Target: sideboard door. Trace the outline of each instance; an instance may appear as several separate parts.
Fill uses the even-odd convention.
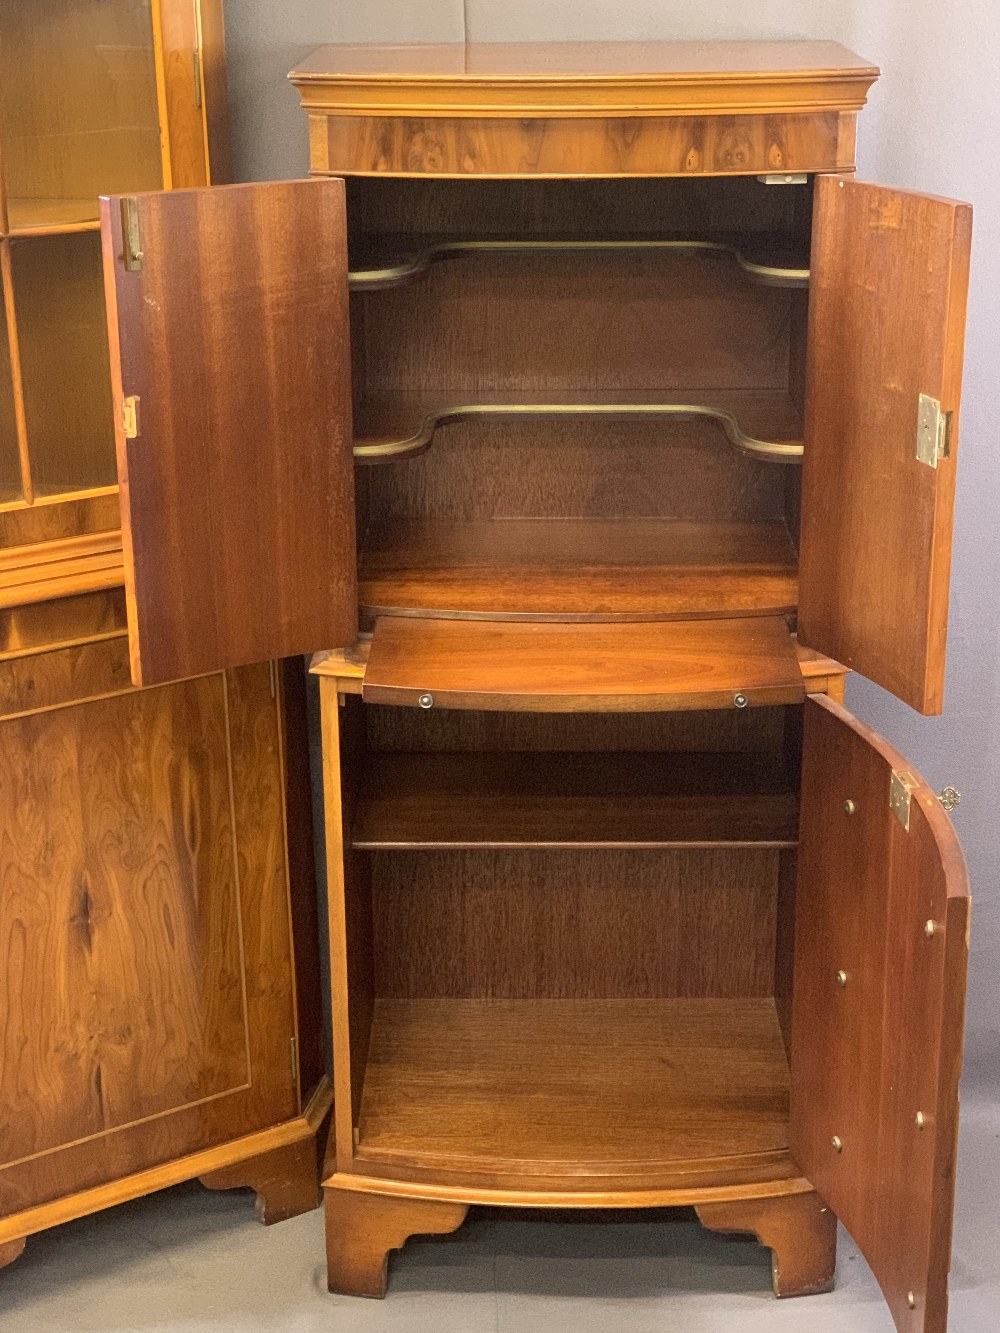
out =
[[[954,830],[936,796],[887,743],[823,695],[806,700],[792,1021],[790,1151],[798,1166],[855,1239],[881,1285],[900,1333],[945,1333],[963,1028],[969,901],[965,864]]]
[[[344,645],[357,637],[357,612],[349,322],[344,183],[330,179],[151,193],[102,200],[102,226],[133,680],[142,685]]]
[[[968,205],[832,176],[818,176],[815,187],[808,338],[800,568],[799,640],[873,679],[924,714],[940,713],[942,705],[958,418],[972,214]]]

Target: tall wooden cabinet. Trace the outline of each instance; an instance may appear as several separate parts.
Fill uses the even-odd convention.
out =
[[[214,0],[1,0],[0,10],[0,271],[4,316],[0,338],[0,1179],[0,1262],[13,1260],[34,1231],[199,1174],[211,1184],[258,1184],[265,1215],[272,1219],[317,1203],[315,1134],[330,1099],[321,1053],[301,665],[265,660],[140,690],[131,683],[98,212],[99,192],[201,185],[227,176],[221,6]]]
[[[109,198],[103,214],[133,672],[144,684],[312,649],[321,690],[333,1004],[335,1111],[325,1184],[330,1287],[381,1295],[388,1253],[413,1233],[453,1230],[473,1203],[579,1208],[693,1204],[707,1228],[755,1233],[774,1252],[778,1296],[829,1289],[839,1216],[869,1258],[901,1331],[939,1333],[945,1328],[968,901],[963,861],[945,811],[908,763],[840,706],[844,671],[857,668],[925,713],[940,710],[970,217],[966,206],[855,181],[854,122],[877,71],[834,44],[324,48],[293,74],[309,116],[313,181]]]

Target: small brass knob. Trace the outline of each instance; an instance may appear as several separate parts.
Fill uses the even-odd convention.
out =
[[[749,701],[746,695],[742,693],[737,693],[734,697],[733,701],[735,708],[742,709],[748,707]]]
[[[838,1153],[842,1152],[843,1144],[842,1139],[835,1134],[831,1140],[834,1151]]]
[[[423,693],[418,698],[418,704],[421,709],[430,709],[433,705],[433,696],[429,693]]]
[[[846,987],[848,979],[847,971],[842,970],[838,970],[836,974],[836,981],[839,987]]]
[[[953,786],[946,786],[940,792],[938,798],[945,811],[950,812],[957,808],[960,803],[961,795]]]
[[[844,810],[847,815],[853,815],[856,811],[856,803],[851,799],[846,799],[844,802]]]

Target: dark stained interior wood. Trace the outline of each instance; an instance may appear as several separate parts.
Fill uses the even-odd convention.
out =
[[[898,1328],[920,1333],[945,1333],[969,910],[967,874],[955,833],[936,796],[893,749],[834,703],[818,697],[806,703],[793,1008],[791,1142],[793,1157],[860,1246],[884,1291]],[[913,782],[907,831],[889,806],[892,771],[906,775]],[[837,985],[837,972],[846,973],[846,985]]]
[[[350,837],[356,849],[429,849],[491,847],[631,847],[743,845],[790,846],[797,840],[797,794],[788,783],[780,754],[753,755],[737,765],[730,756],[637,753],[597,754],[552,753],[544,756],[528,752],[501,754],[386,754],[370,757]]]
[[[971,210],[967,205],[849,180],[822,177],[817,181],[808,349],[807,436],[803,471],[800,640],[872,679],[923,713],[942,711],[958,417],[971,232]],[[916,457],[919,394],[935,397],[953,418],[948,454],[933,468]]]
[[[483,850],[369,853],[374,907],[375,994],[400,998],[556,999],[766,997],[774,995],[775,912],[780,852],[769,848],[743,847],[700,850]]]
[[[670,713],[527,713],[504,711],[402,709],[375,705],[365,707],[368,741],[372,750],[434,752],[525,752],[572,751],[584,753],[643,752],[671,752],[725,754],[778,750],[782,746],[788,713],[797,710],[766,706],[737,710],[686,710]]]
[[[353,492],[350,451],[350,353],[347,334],[346,228],[342,183],[300,181],[137,196],[144,258],[138,272],[125,269],[119,200],[102,205],[115,398],[139,395],[139,437],[118,440],[134,675],[143,683],[352,642],[356,631]]]
[[[515,1162],[536,1166],[609,1162],[621,1165],[781,1150],[787,1141],[788,1073],[772,1000],[381,1000],[377,1002],[360,1119],[358,1152],[361,1158],[501,1168]]]
[[[742,618],[645,624],[502,623],[493,621],[384,617],[377,621],[362,691],[368,702],[416,706],[421,695],[430,695],[441,705],[453,708],[495,707],[533,711],[666,711],[676,708],[734,708],[737,695],[750,704],[793,703],[804,698],[802,675],[784,619],[755,616]]]
[[[649,620],[704,615],[770,614],[794,611],[797,598],[797,571],[794,551],[784,523],[694,523],[672,520],[515,519],[471,522],[396,519],[367,530],[359,570],[359,600],[363,621],[381,614],[405,611],[427,615],[496,616],[506,619]]]

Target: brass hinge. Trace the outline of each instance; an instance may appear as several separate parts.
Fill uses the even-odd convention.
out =
[[[890,790],[890,808],[905,830],[909,831],[911,795],[916,786],[916,782],[909,773],[893,770],[891,775]]]
[[[928,395],[920,393],[918,403],[918,412],[916,454],[918,460],[936,469],[939,459],[949,456],[950,438],[952,412],[942,412],[940,401]]]
[[[123,243],[123,262],[127,271],[138,271],[142,269],[143,253],[140,232],[137,200],[132,196],[123,196],[120,201]]]
[[[270,695],[272,699],[276,699],[277,691],[276,669],[274,660],[269,660],[268,664]]]
[[[194,85],[194,95],[195,107],[200,108],[202,104],[201,75],[201,56],[200,51],[195,50],[192,54]]]
[[[139,404],[140,400],[137,394],[124,397],[122,404],[122,423],[125,439],[136,439],[139,434]]]
[[[290,1039],[290,1064],[291,1076],[293,1084],[297,1082],[298,1076],[297,1042],[294,1034]]]

